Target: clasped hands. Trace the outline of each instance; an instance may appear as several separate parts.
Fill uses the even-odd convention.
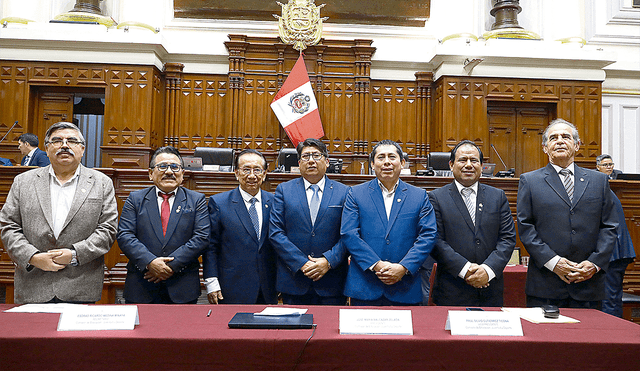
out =
[[[407,269],[402,265],[397,263],[393,263],[386,261],[379,261],[373,268],[376,275],[384,284],[388,285],[392,285],[400,281],[407,273]]]
[[[302,266],[301,270],[304,275],[314,281],[318,281],[329,271],[330,265],[328,261],[325,257],[315,258],[311,256],[308,256],[309,261]]]
[[[168,262],[174,260],[174,257],[158,257],[153,260],[148,264],[147,269],[144,275],[144,279],[150,282],[154,283],[158,283],[171,277],[174,273],[171,267],[166,264]]]
[[[553,270],[559,277],[561,279],[568,284],[582,282],[591,278],[597,271],[595,264],[586,260],[579,263],[573,262],[565,258],[560,258]]]
[[[66,267],[71,262],[72,258],[72,253],[71,249],[66,248],[62,248],[58,249],[54,249],[44,252],[40,252],[33,255],[28,263],[44,271],[51,271],[53,272],[58,271]]]
[[[489,277],[487,272],[482,266],[472,262],[465,276],[465,282],[475,288],[485,288],[489,286]]]

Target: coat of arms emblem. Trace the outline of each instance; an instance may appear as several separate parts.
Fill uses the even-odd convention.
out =
[[[320,18],[320,10],[325,4],[318,6],[315,5],[313,0],[289,0],[287,4],[278,3],[282,8],[282,16],[274,15],[279,21],[279,33],[283,42],[289,44],[293,44],[293,48],[300,51],[304,50],[307,46],[314,45],[319,41],[322,35],[322,22],[328,17]]]

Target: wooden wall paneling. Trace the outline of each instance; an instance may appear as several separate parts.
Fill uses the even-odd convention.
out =
[[[415,74],[416,78],[417,92],[416,98],[417,100],[416,111],[418,130],[418,134],[415,153],[416,159],[416,165],[415,170],[426,169],[427,165],[426,160],[427,154],[430,149],[430,137],[429,132],[431,125],[430,123],[432,114],[430,101],[431,97],[431,86],[433,82],[433,74],[426,72],[419,72]]]
[[[28,122],[27,118],[28,114],[29,91],[27,83],[28,71],[28,67],[25,63],[5,61],[0,61],[0,138],[4,137],[13,125],[16,120],[18,123],[11,131],[0,145],[0,156],[11,159],[16,164],[20,163],[22,156],[20,152],[17,148],[18,143],[17,139],[23,132],[29,132]]]
[[[354,49],[355,64],[354,69],[355,97],[354,118],[357,130],[351,138],[353,141],[353,154],[362,156],[368,154],[372,147],[371,138],[369,131],[372,125],[373,113],[373,87],[371,77],[371,59],[376,50],[372,45],[372,40],[355,40],[356,45]],[[361,167],[356,166],[355,173],[359,173]],[[359,162],[363,161],[360,158]]]
[[[153,83],[151,112],[152,116],[151,121],[151,127],[147,134],[149,135],[150,148],[157,148],[163,145],[164,140],[163,135],[163,128],[165,124],[165,86],[166,82],[164,76],[158,69],[154,68],[152,78]]]
[[[501,157],[505,160],[508,167],[515,167],[515,163],[509,163],[509,158],[507,154],[516,153],[516,140],[517,134],[516,129],[517,115],[515,107],[494,106],[490,105],[487,110],[489,135],[489,144],[483,152],[485,162],[496,163],[496,171],[508,170],[502,164],[495,151],[499,153]],[[495,150],[491,147],[492,144],[495,148]]]
[[[516,135],[516,139],[515,164],[506,164],[516,169],[516,177],[525,172],[531,171],[541,167],[548,162],[548,157],[542,149],[542,135],[552,118],[552,112],[551,107],[543,106],[534,106],[530,107],[524,106],[516,109],[517,119],[516,117],[517,126],[515,131]]]
[[[165,118],[163,134],[163,145],[170,145],[179,148],[180,144],[178,125],[183,124],[180,122],[181,116],[182,90],[183,86],[182,73],[184,65],[180,63],[168,63],[164,65],[165,81]]]

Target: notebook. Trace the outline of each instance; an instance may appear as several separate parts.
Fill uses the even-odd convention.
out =
[[[291,316],[260,316],[253,313],[237,312],[228,324],[228,328],[255,329],[310,329],[313,325],[313,314],[306,314]]]

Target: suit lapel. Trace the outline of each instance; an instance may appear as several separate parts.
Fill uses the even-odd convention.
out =
[[[296,199],[299,204],[298,206],[300,209],[305,211],[305,216],[304,221],[299,221],[306,223],[311,231],[313,227],[311,220],[309,205],[307,198],[304,181],[302,177],[297,179],[297,184],[293,187],[294,199]]]
[[[401,180],[399,180],[397,188],[394,194],[394,198],[392,202],[391,209],[389,217],[389,222],[387,226],[385,235],[388,235],[406,199],[407,191],[408,189],[406,184]]]
[[[38,179],[34,185],[36,189],[36,195],[41,206],[44,215],[51,230],[53,230],[53,220],[51,202],[50,177],[49,179],[49,173],[48,173],[50,166],[45,167],[38,169]]]
[[[483,213],[483,208],[484,208],[486,192],[485,191],[485,186],[479,183],[478,184],[478,191],[476,201],[475,225],[475,227],[474,231],[481,225]]]
[[[474,226],[465,203],[457,187],[453,181],[449,186],[449,192],[453,202],[469,228],[473,231],[476,230]]]
[[[73,218],[83,204],[90,193],[95,181],[93,175],[89,175],[83,165],[78,165],[80,166],[80,170],[77,181],[77,185],[73,200],[66,219],[62,228],[63,231],[69,223]]]
[[[150,188],[145,196],[145,203],[146,212],[149,217],[150,223],[159,241],[164,241],[164,236],[162,230],[162,225],[160,213],[158,205],[158,197],[156,193],[156,187],[154,186]]]
[[[269,213],[272,206],[270,202],[265,195],[268,192],[261,190],[262,194],[261,193],[262,207],[262,220],[261,235],[259,243],[259,250],[263,245],[265,241],[268,236],[269,222]]]
[[[178,187],[175,191],[175,197],[170,214],[165,237],[166,240],[165,243],[167,242],[174,232],[184,212],[186,205],[187,198],[185,190],[181,187]]]
[[[574,190],[573,205],[576,205],[584,194],[589,181],[588,173],[582,168],[574,165],[575,176],[574,177]]]
[[[241,194],[239,189],[237,187],[232,194],[231,199],[235,213],[247,232],[257,244],[259,242],[254,228],[244,201]],[[264,222],[263,224],[263,233],[264,231]]]
[[[545,175],[544,179],[548,184],[561,199],[570,207],[572,206],[565,189],[561,179],[551,164],[548,164],[545,168]]]
[[[372,202],[374,205],[382,222],[383,228],[384,226],[385,232],[388,228],[387,227],[389,223],[386,214],[384,203],[382,196],[382,191],[378,183],[377,179],[373,179],[369,185],[369,192]]]

